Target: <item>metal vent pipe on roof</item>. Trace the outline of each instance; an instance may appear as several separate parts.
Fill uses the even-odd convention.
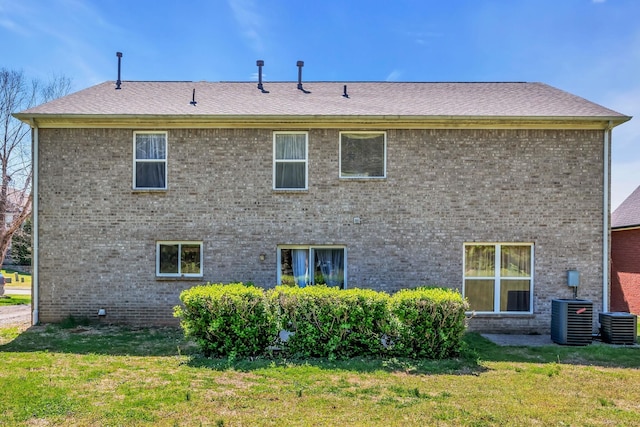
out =
[[[264,91],[262,80],[262,68],[264,65],[264,61],[262,60],[258,60],[257,59],[256,64],[258,67],[258,83],[257,88],[262,91]]]
[[[116,55],[118,58],[118,74],[116,84],[116,90],[120,90],[121,88],[121,59],[123,55],[121,52],[117,52]]]
[[[302,61],[297,61],[298,73],[298,83],[297,88],[300,90],[305,90],[303,89],[302,80],[302,67],[304,66],[304,62]]]

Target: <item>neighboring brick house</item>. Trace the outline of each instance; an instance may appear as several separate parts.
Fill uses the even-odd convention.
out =
[[[408,287],[435,285],[458,289],[469,299],[475,314],[469,325],[478,331],[541,332],[550,330],[551,299],[574,296],[566,281],[566,270],[580,271],[579,296],[594,301],[594,312],[608,311],[610,130],[630,117],[541,83],[449,83],[305,82],[250,83],[246,82],[123,82],[119,90],[113,82],[106,82],[15,115],[33,127],[36,202],[34,221],[34,321],[58,321],[69,315],[94,317],[103,308],[108,321],[136,324],[176,324],[172,311],[182,290],[203,282],[250,281],[267,288],[279,283],[321,283],[350,288],[359,287],[391,292]]]
[[[640,315],[640,186],[612,213],[611,222],[611,311],[628,312]]]

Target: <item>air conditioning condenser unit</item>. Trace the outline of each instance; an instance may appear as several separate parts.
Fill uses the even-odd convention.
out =
[[[582,346],[592,343],[593,317],[593,301],[577,299],[553,299],[552,304],[551,329],[551,340],[557,344]]]
[[[601,325],[600,331],[603,342],[614,344],[635,344],[637,331],[637,316],[630,313],[618,312],[599,313],[599,321]]]

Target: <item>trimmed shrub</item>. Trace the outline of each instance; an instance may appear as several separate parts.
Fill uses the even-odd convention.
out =
[[[462,339],[466,325],[466,318],[465,313],[468,309],[468,305],[459,292],[448,289],[436,288],[403,289],[390,297],[390,310],[396,321],[394,329],[391,333],[392,343],[392,352],[399,356],[417,358],[442,359],[458,355],[463,343]]]
[[[263,289],[238,283],[231,284],[210,284],[197,286],[182,292],[179,297],[184,306],[174,307],[174,316],[181,318],[181,324],[186,336],[193,337],[206,356],[249,356],[262,354],[267,347],[275,342],[279,331],[276,314]]]
[[[182,292],[180,296],[183,306],[174,307],[174,315],[181,318],[181,324],[186,336],[193,337],[206,356],[250,356],[262,354],[272,345],[279,344],[286,353],[298,357],[326,357],[330,359],[369,355],[391,354],[403,357],[439,359],[456,356],[462,348],[468,304],[457,291],[439,288],[422,288],[402,290],[390,297],[386,293],[363,289],[340,290],[322,285],[303,287],[279,286],[269,291],[240,283],[201,285]],[[278,341],[278,334],[281,328],[291,333],[286,341]]]
[[[321,285],[316,285],[303,288],[280,286],[269,292],[272,304],[279,307],[282,328],[292,333],[286,342],[282,343],[284,349],[289,353],[296,356],[311,357],[345,358],[360,355],[377,355],[383,350],[382,339],[389,327],[388,294],[362,289],[341,290]]]

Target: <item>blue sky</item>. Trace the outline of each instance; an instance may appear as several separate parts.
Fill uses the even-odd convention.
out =
[[[369,1],[353,0],[174,0],[0,0],[0,38],[3,48],[0,67],[23,70],[28,77],[46,79],[58,74],[72,78],[74,91],[117,77],[116,51],[123,51],[122,80],[255,81],[257,59],[265,60],[264,77],[265,81],[292,81],[297,79],[296,60],[305,60],[304,79],[326,81],[522,81],[547,83],[636,118],[614,130],[612,161],[612,206],[614,210],[640,183],[640,0],[458,0],[442,1],[419,0]]]

